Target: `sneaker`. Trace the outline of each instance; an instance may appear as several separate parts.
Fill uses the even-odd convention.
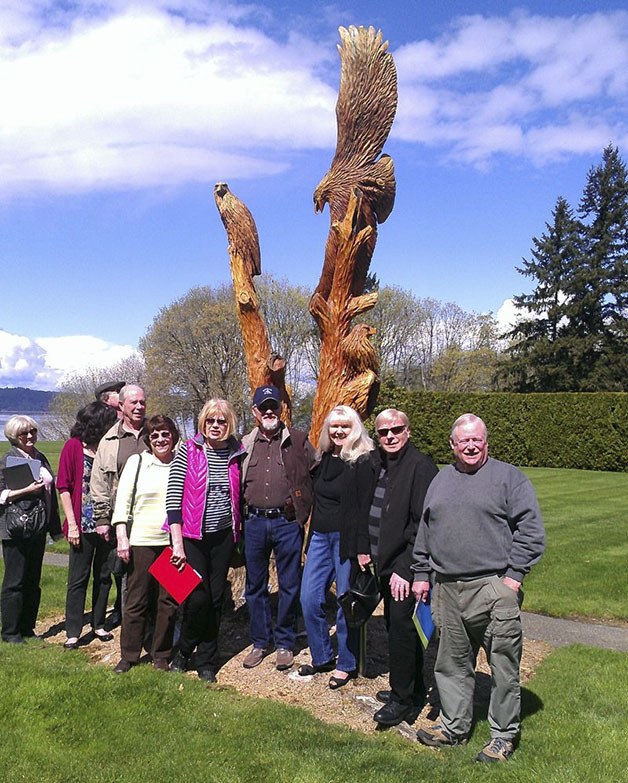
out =
[[[253,647],[250,653],[243,659],[243,667],[248,669],[256,667],[262,662],[264,658],[272,652],[272,648],[265,648]]]
[[[294,656],[292,651],[284,648],[280,648],[277,650],[276,661],[276,669],[280,671],[288,670],[293,666]]]
[[[488,762],[507,761],[515,750],[513,741],[504,738],[498,737],[490,740],[476,757],[476,760],[480,762]]]
[[[438,723],[430,727],[422,729],[417,732],[417,739],[423,744],[432,747],[454,746],[467,743],[467,737],[462,735],[455,735],[446,730],[442,724]]]

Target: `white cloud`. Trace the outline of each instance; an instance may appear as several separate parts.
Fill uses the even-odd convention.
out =
[[[278,40],[265,33],[272,12],[263,6],[188,0],[91,0],[63,5],[50,0],[5,0],[0,6],[0,100],[4,111],[0,152],[0,198],[34,191],[79,192],[110,188],[139,188],[272,175],[286,170],[296,149],[333,148],[335,136],[336,52],[314,39],[313,27],[307,28],[310,37],[280,28]],[[399,112],[392,134],[402,140],[439,147],[449,157],[477,166],[487,165],[496,154],[526,159],[538,166],[573,155],[598,152],[610,141],[622,146],[628,143],[628,11],[545,17],[519,11],[501,17],[467,16],[456,17],[442,37],[406,44],[394,52],[399,74]],[[333,63],[333,85],[321,78],[321,66]]]
[[[272,174],[285,169],[288,150],[333,144],[335,91],[312,73],[329,53],[294,37],[280,44],[251,27],[238,26],[218,16],[200,23],[147,4],[131,5],[105,17],[75,18],[66,26],[35,30],[33,19],[21,26],[13,20],[21,37],[19,46],[6,39],[0,49],[0,98],[3,108],[2,151],[0,155],[0,192],[9,193],[36,188],[76,191],[109,187],[135,187]]]
[[[498,309],[495,315],[495,319],[498,325],[500,334],[503,334],[511,330],[521,319],[521,310],[519,310],[515,307],[512,297],[504,300]]]
[[[628,12],[619,11],[567,17],[539,17],[518,11],[504,18],[469,16],[457,19],[446,34],[434,41],[421,41],[401,47],[395,54],[400,80],[400,108],[395,131],[406,141],[417,141],[449,148],[451,157],[481,166],[497,153],[526,158],[539,165],[571,155],[598,151],[611,141],[622,146],[628,139],[625,105],[628,99]]]
[[[0,330],[0,386],[23,386],[36,389],[51,390],[56,389],[64,376],[77,372],[82,372],[90,368],[101,368],[111,366],[136,352],[132,346],[114,344],[96,337],[85,335],[61,337],[31,338],[21,335],[12,334],[4,330]]]

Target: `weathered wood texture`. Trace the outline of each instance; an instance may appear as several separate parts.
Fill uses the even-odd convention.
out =
[[[257,294],[252,277],[261,274],[261,257],[257,230],[252,215],[244,203],[231,193],[226,183],[217,183],[214,189],[215,200],[228,237],[228,246],[237,312],[242,336],[250,387],[252,392],[258,386],[273,384],[279,389],[282,400],[282,419],[289,424],[291,420],[291,401],[285,382],[285,363],[282,357],[272,352],[265,322],[260,312]]]
[[[395,65],[379,30],[352,27],[340,29],[341,82],[336,109],[338,134],[336,152],[329,171],[314,192],[315,211],[321,211],[328,202],[330,209],[330,228],[321,278],[310,303],[310,311],[318,324],[322,340],[320,367],[310,435],[312,442],[317,441],[324,418],[334,405],[345,404],[352,406],[365,418],[372,409],[377,398],[379,361],[370,339],[375,330],[364,324],[352,325],[352,319],[376,305],[377,293],[365,294],[365,283],[377,236],[377,223],[383,222],[393,209],[396,188],[392,158],[381,153],[394,119],[397,103],[397,86]]]

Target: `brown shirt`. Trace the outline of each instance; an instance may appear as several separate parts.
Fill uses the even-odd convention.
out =
[[[290,489],[281,453],[281,443],[282,427],[269,440],[262,432],[258,433],[255,440],[244,483],[244,496],[246,503],[250,506],[266,509],[271,508],[284,508],[290,493]]]
[[[142,429],[137,437],[131,432],[123,428],[122,423],[120,423],[118,434],[119,440],[117,456],[117,466],[118,476],[120,476],[128,458],[133,455],[148,451],[147,447],[144,440],[144,429]]]

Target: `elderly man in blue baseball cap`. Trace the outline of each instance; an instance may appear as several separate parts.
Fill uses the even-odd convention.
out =
[[[280,419],[281,402],[279,390],[273,384],[256,388],[253,397],[253,413],[258,426],[242,440],[247,453],[243,465],[243,488],[247,512],[245,521],[246,599],[249,611],[252,649],[244,659],[243,666],[248,669],[259,665],[266,656],[276,649],[276,669],[287,671],[293,664],[301,573],[301,558],[304,526],[309,516],[313,498],[310,472],[314,459],[314,450],[305,433],[287,426]],[[279,593],[277,617],[273,628],[268,588],[270,556],[275,555]]]

